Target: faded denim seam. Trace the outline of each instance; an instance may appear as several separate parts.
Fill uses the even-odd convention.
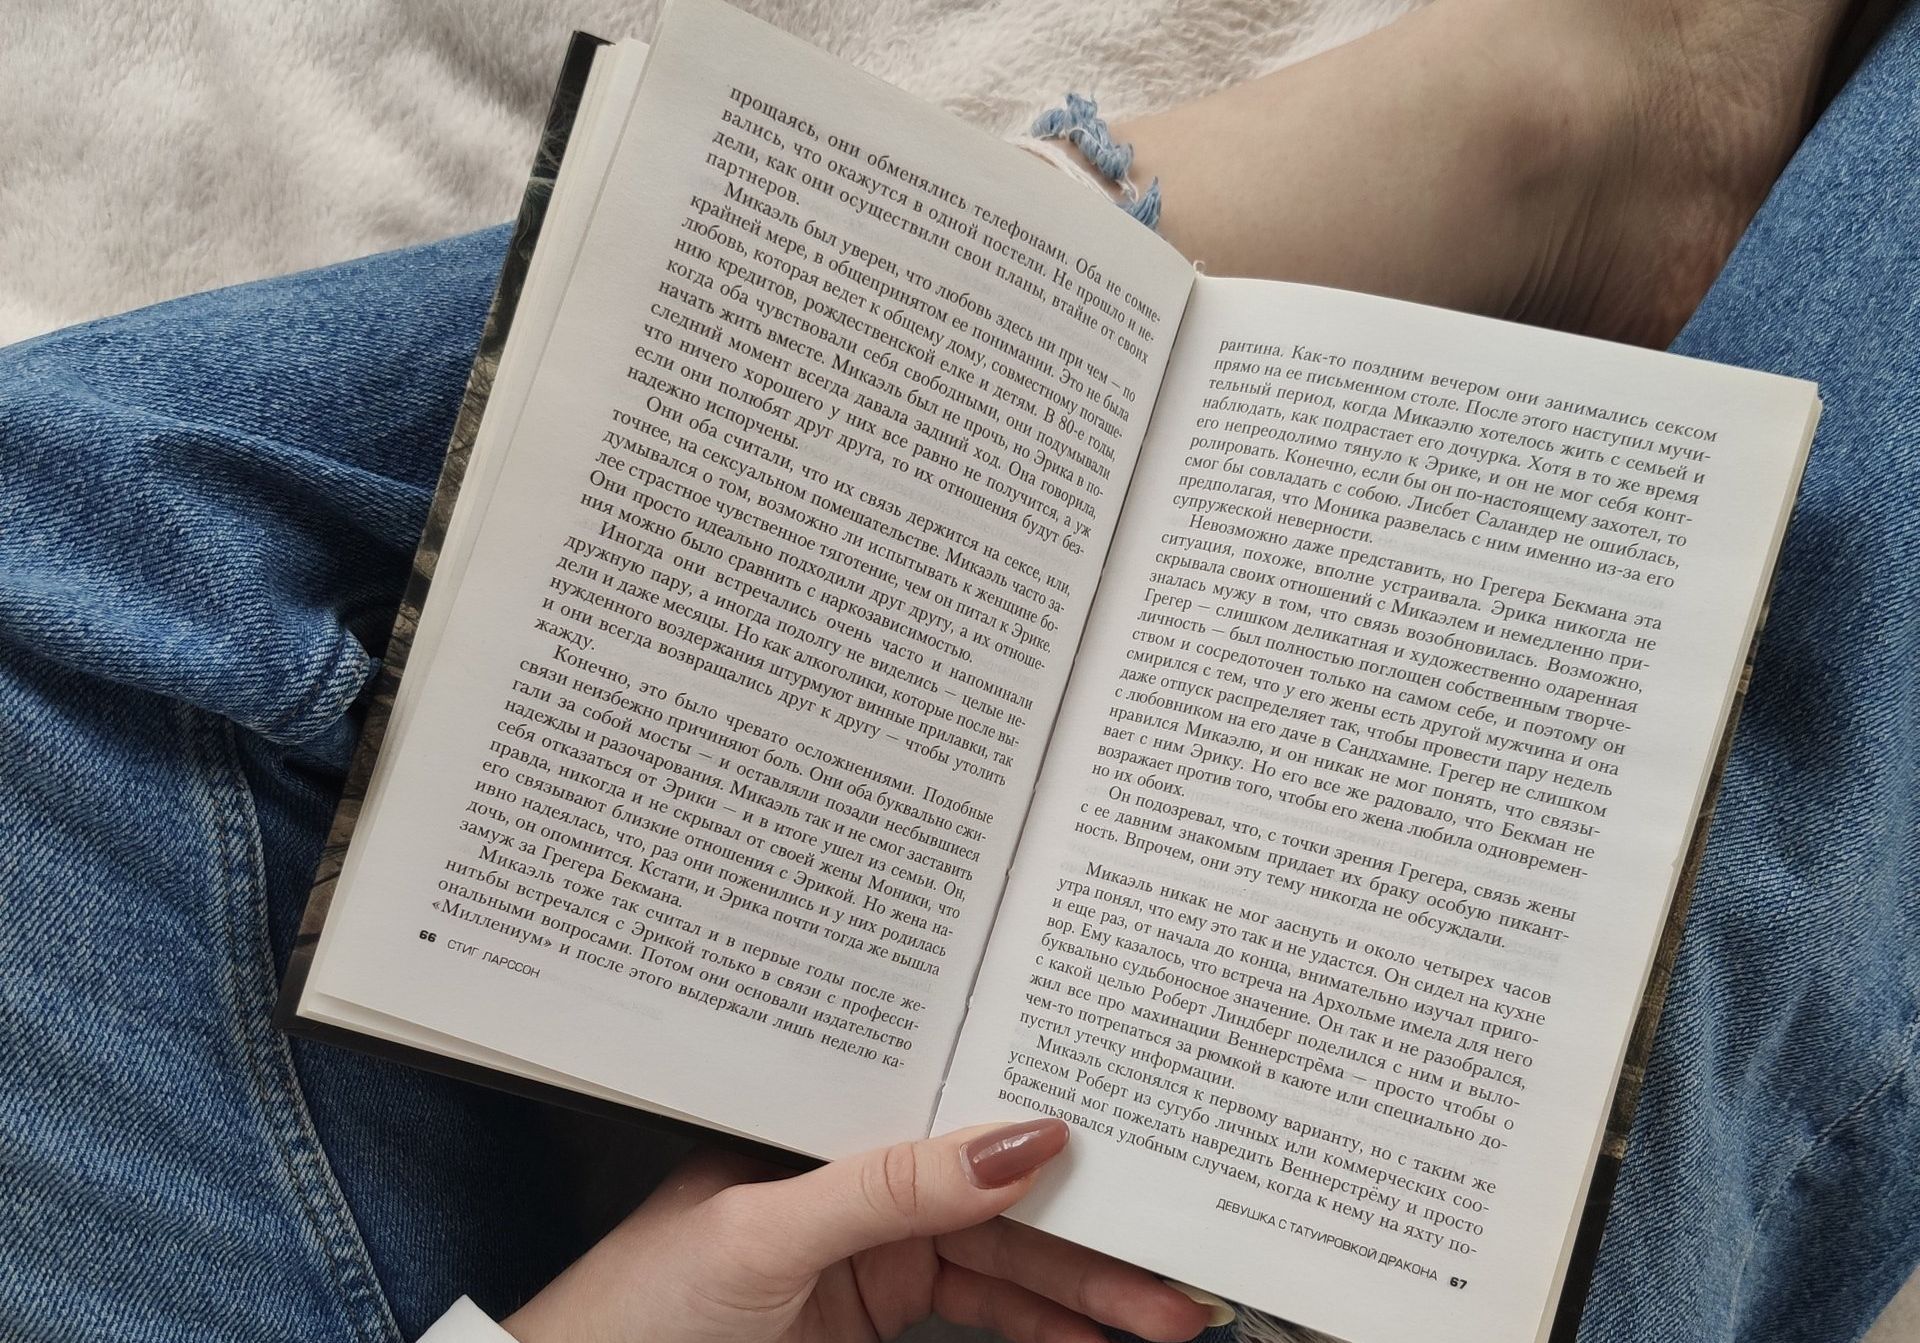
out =
[[[309,1225],[350,1327],[369,1343],[400,1343],[401,1335],[351,1211],[315,1127],[303,1095],[287,1038],[270,1024],[275,979],[267,930],[267,895],[259,826],[234,739],[234,724],[183,703],[177,709],[188,746],[207,765],[205,791],[213,817],[219,882],[229,947],[229,1033],[249,1073],[253,1097],[301,1213]]]
[[[1902,1037],[1896,1061],[1880,1079],[1816,1134],[1800,1157],[1785,1171],[1752,1220],[1729,1293],[1730,1302],[1740,1301],[1747,1268],[1760,1238],[1760,1233],[1796,1179],[1823,1150],[1834,1137],[1871,1109],[1903,1076],[1912,1072],[1920,1058],[1920,1013],[1909,1022]]]
[[[296,745],[306,742],[328,726],[357,699],[377,666],[376,661],[367,654],[350,631],[343,628],[336,635],[334,647],[296,700],[260,730],[270,740]],[[341,669],[356,653],[362,666],[349,688],[338,685]],[[302,722],[317,703],[330,696],[338,702],[326,706],[325,715],[314,715],[319,721],[311,723]],[[283,735],[297,723],[301,731],[291,737]]]

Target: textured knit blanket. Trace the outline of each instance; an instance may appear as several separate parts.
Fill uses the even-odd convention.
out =
[[[651,35],[656,3],[612,0],[293,0],[265,5],[253,0],[108,0],[92,6],[6,5],[0,20],[0,278],[0,343],[183,293],[314,266],[484,226],[512,215],[569,31],[579,27],[606,37]],[[1411,0],[747,0],[745,8],[997,134],[1019,127],[1069,89],[1093,95],[1109,116],[1150,111],[1277,67],[1356,35],[1419,3]]]

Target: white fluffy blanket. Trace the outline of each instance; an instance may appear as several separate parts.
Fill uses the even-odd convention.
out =
[[[6,5],[0,17],[0,342],[183,293],[330,262],[495,223],[512,214],[568,32],[577,26],[610,38],[652,32],[654,0],[274,0],[104,0],[96,6]],[[1296,60],[1382,23],[1420,0],[747,0],[763,17],[997,133],[1016,127],[1069,89],[1093,94],[1110,115],[1149,111]]]

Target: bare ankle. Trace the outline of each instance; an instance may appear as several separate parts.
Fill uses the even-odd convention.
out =
[[[1536,296],[1516,315],[1638,343],[1663,344],[1677,332],[1712,282],[1805,130],[1827,51],[1848,0],[1786,0],[1767,6],[1743,0],[1570,0],[1534,8],[1550,24],[1558,24],[1585,71],[1564,82],[1559,92],[1581,109],[1582,133],[1573,140],[1573,170],[1586,178],[1586,200],[1564,206],[1548,268],[1561,276],[1557,292]]]
[[[1137,176],[1164,178],[1163,232],[1216,273],[1257,275],[1351,288],[1646,343],[1664,343],[1698,302],[1791,149],[1821,56],[1809,15],[1845,0],[1780,0],[1778,7],[1715,0],[1441,0],[1369,36],[1277,73],[1116,129],[1138,145]],[[1771,30],[1750,16],[1782,12]]]

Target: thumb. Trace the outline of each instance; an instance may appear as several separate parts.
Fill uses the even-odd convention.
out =
[[[751,1187],[772,1246],[770,1268],[776,1275],[805,1278],[863,1250],[901,1240],[945,1234],[988,1220],[1006,1210],[1029,1191],[1035,1171],[1065,1148],[1070,1131],[1064,1122],[1050,1117],[1011,1124],[978,1126],[922,1141],[899,1144],[839,1160],[793,1178]]]

